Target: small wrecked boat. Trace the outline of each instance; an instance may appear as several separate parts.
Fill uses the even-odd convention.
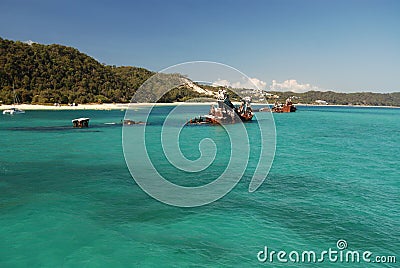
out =
[[[226,90],[219,90],[217,98],[217,105],[212,104],[210,108],[209,114],[197,117],[190,120],[186,123],[187,125],[204,124],[229,124],[241,122],[251,121],[254,115],[251,106],[251,97],[246,97],[241,100],[241,104],[239,107],[235,107],[231,101],[230,102],[229,96]]]
[[[271,110],[276,113],[285,113],[294,112],[298,109],[293,105],[292,99],[291,98],[287,98],[285,103],[284,105],[280,104],[282,103],[276,102],[275,103]]]
[[[79,119],[74,119],[72,120],[73,126],[74,127],[78,128],[89,127],[89,122],[90,118],[77,118]]]

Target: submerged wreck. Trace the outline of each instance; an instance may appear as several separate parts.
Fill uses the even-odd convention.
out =
[[[190,120],[186,123],[187,125],[200,124],[228,124],[237,123],[242,121],[246,122],[252,120],[254,114],[251,107],[251,97],[246,97],[242,99],[242,103],[239,107],[235,107],[231,101],[230,101],[228,93],[224,90],[218,90],[217,105],[212,104],[208,115],[200,116]]]
[[[146,123],[142,121],[136,121],[128,119],[124,119],[123,121],[123,125],[145,125]]]

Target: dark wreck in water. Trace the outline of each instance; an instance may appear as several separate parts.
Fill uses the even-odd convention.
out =
[[[194,118],[187,122],[188,125],[199,124],[228,124],[237,123],[243,121],[251,121],[254,115],[251,106],[251,97],[246,97],[242,99],[242,103],[239,107],[235,107],[231,101],[230,101],[228,93],[224,90],[219,90],[217,100],[217,106],[211,105],[210,109],[209,114]]]
[[[89,122],[90,118],[80,118],[76,119],[73,119],[72,122],[73,123],[73,127],[78,128],[85,128],[89,127]]]

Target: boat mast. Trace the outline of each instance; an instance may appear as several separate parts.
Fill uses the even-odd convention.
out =
[[[19,104],[17,95],[15,91],[15,83],[13,78],[13,85],[12,83],[13,93],[13,105],[14,107],[17,103],[17,105]]]

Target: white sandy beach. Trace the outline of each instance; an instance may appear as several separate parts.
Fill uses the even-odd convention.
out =
[[[24,110],[87,110],[85,109],[94,110],[105,110],[126,109],[128,105],[129,104],[84,104],[76,106],[72,106],[64,105],[60,106],[46,105],[23,104],[22,104],[18,104],[20,105],[1,105],[0,108],[2,110],[11,109],[9,108],[15,107]]]
[[[127,107],[135,107],[156,106],[160,106],[183,105],[211,105],[213,102],[206,103],[184,102],[176,102],[174,103],[137,103],[133,104],[125,103],[101,104],[80,104],[77,106],[72,106],[64,105],[60,106],[48,105],[23,104],[15,105],[0,105],[0,110],[4,110],[9,109],[13,107],[18,108],[24,110],[124,110],[129,108]]]
[[[177,102],[173,103],[137,103],[133,104],[125,103],[103,104],[80,104],[77,106],[72,106],[64,105],[60,106],[48,105],[23,104],[15,105],[0,105],[0,110],[5,110],[14,107],[24,110],[123,110],[128,109],[129,105],[131,108],[133,107],[158,106],[184,105],[208,105],[215,104],[215,102],[195,103],[197,102]],[[346,105],[325,105],[303,104],[294,104],[297,106],[305,106],[328,107],[356,107],[395,108],[400,108],[400,107],[388,106],[361,106],[356,105],[352,106]],[[264,106],[271,105],[273,104],[261,103],[253,103],[253,106]],[[235,105],[240,105],[240,102],[234,102]]]

